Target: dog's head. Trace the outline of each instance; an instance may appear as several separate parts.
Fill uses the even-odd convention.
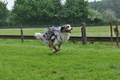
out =
[[[71,33],[71,31],[73,28],[68,24],[66,25],[61,26],[61,32],[64,33]]]

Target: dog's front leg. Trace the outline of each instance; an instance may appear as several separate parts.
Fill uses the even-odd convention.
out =
[[[61,45],[58,45],[58,47],[57,51],[60,51],[62,47]]]
[[[49,42],[49,47],[52,51],[54,54],[56,51],[53,46],[53,43],[50,39]]]

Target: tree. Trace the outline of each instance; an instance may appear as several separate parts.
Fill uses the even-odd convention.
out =
[[[102,13],[103,15],[104,21],[103,19],[104,22],[117,21],[117,18],[114,16],[116,15],[115,11],[110,10],[112,9],[108,9],[106,10]]]
[[[40,23],[41,25],[46,24],[46,25],[51,23],[51,24],[56,22],[53,21],[57,21],[55,20],[59,17],[58,12],[60,9],[61,5],[60,0],[16,0],[15,3],[13,10],[13,14],[15,18],[15,20],[19,19],[18,20],[19,23],[31,25],[35,24],[39,25]]]
[[[13,11],[12,9],[13,17],[12,19],[16,21],[18,24],[29,25],[57,25],[69,23],[76,24],[76,23],[80,23],[80,21],[85,21],[87,18],[88,12],[87,8],[88,6],[88,2],[83,0],[67,0],[65,4],[61,4],[61,0],[16,0],[14,6]]]
[[[66,3],[65,3],[62,13],[64,14],[60,17],[62,17],[62,19],[66,19],[66,23],[80,24],[78,23],[83,22],[87,19],[88,11],[88,3],[86,1],[82,0],[66,0]]]
[[[89,11],[88,19],[89,23],[98,23],[103,20],[103,17],[101,13],[100,13],[96,10],[90,8],[88,11]]]
[[[14,20],[19,24],[32,24],[37,21],[38,23],[37,19],[38,21],[39,19],[40,14],[38,14],[40,10],[38,7],[42,7],[39,5],[40,3],[39,1],[38,3],[34,0],[16,0],[14,6],[13,11],[12,9]]]
[[[0,26],[6,25],[6,21],[8,16],[8,12],[9,12],[7,8],[6,7],[7,3],[5,2],[0,1]]]
[[[96,1],[90,3],[90,6],[92,9],[99,10],[97,11],[101,13],[108,9],[112,9],[110,10],[115,11],[116,15],[116,17],[120,19],[120,14],[119,16],[120,10],[120,5],[119,7],[120,0],[103,0],[101,1],[96,2]]]
[[[52,7],[51,9],[54,10],[50,12],[53,13],[52,20],[51,19],[52,22],[51,23],[58,25],[60,25],[61,21],[60,18],[61,20],[61,16],[60,12],[62,11],[62,7],[61,0],[51,0],[52,5],[51,3]]]

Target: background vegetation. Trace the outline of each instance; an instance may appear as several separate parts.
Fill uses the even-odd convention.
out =
[[[110,15],[113,16],[115,15],[118,19],[119,18],[120,20],[120,14],[119,16],[120,10],[119,9],[120,7],[119,6],[120,0],[103,0],[101,1],[95,1],[90,3],[90,7],[95,10],[96,10],[101,13],[103,13],[105,11],[110,9],[115,12],[114,15]],[[110,12],[109,14],[111,14]]]
[[[39,0],[41,1],[37,0],[15,0],[15,3],[13,9],[12,9],[10,18],[9,18],[11,22],[10,21],[9,26],[10,24],[25,25],[57,25],[69,23],[74,24],[78,24],[78,23],[86,20],[87,19],[88,11],[88,2],[83,0],[66,0],[66,3],[64,4],[61,3],[61,0]]]
[[[90,7],[96,11],[96,13],[98,13],[102,15],[103,19],[103,21],[102,19],[103,23],[107,23],[111,21],[113,21],[113,22],[117,20],[118,19],[120,19],[120,13],[119,15],[120,11],[119,9],[120,7],[119,6],[120,0],[107,0],[97,1],[95,0],[94,2],[90,2]],[[101,16],[100,18],[97,18],[101,20]]]
[[[0,9],[0,27],[3,26],[15,26],[20,25],[31,26],[35,25],[33,26],[52,25],[60,25],[69,23],[70,24],[73,26],[76,26],[81,25],[82,22],[86,22],[88,24],[98,24],[100,25],[107,24],[111,21],[115,22],[116,21],[120,18],[119,13],[119,0],[106,0],[90,2],[83,0],[66,0],[66,2],[62,3],[61,2],[62,0],[26,0],[15,0],[14,5],[12,10],[9,10],[6,8],[7,2],[2,2],[0,1],[1,6]]]
[[[7,21],[6,21],[8,17],[9,12],[7,8],[6,7],[7,4],[5,2],[1,2],[0,0],[0,26],[2,26],[6,25]]]

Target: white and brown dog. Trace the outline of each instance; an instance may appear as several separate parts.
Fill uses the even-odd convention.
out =
[[[43,34],[39,33],[35,33],[35,35],[33,36],[37,37],[35,38],[41,40],[47,44],[49,46],[53,53],[54,53],[61,50],[61,48],[62,44],[66,42],[66,40],[67,42],[70,37],[71,30],[74,29],[68,24],[66,25],[65,25],[58,27],[51,27],[47,29],[46,30]],[[58,49],[57,47],[58,45]]]

